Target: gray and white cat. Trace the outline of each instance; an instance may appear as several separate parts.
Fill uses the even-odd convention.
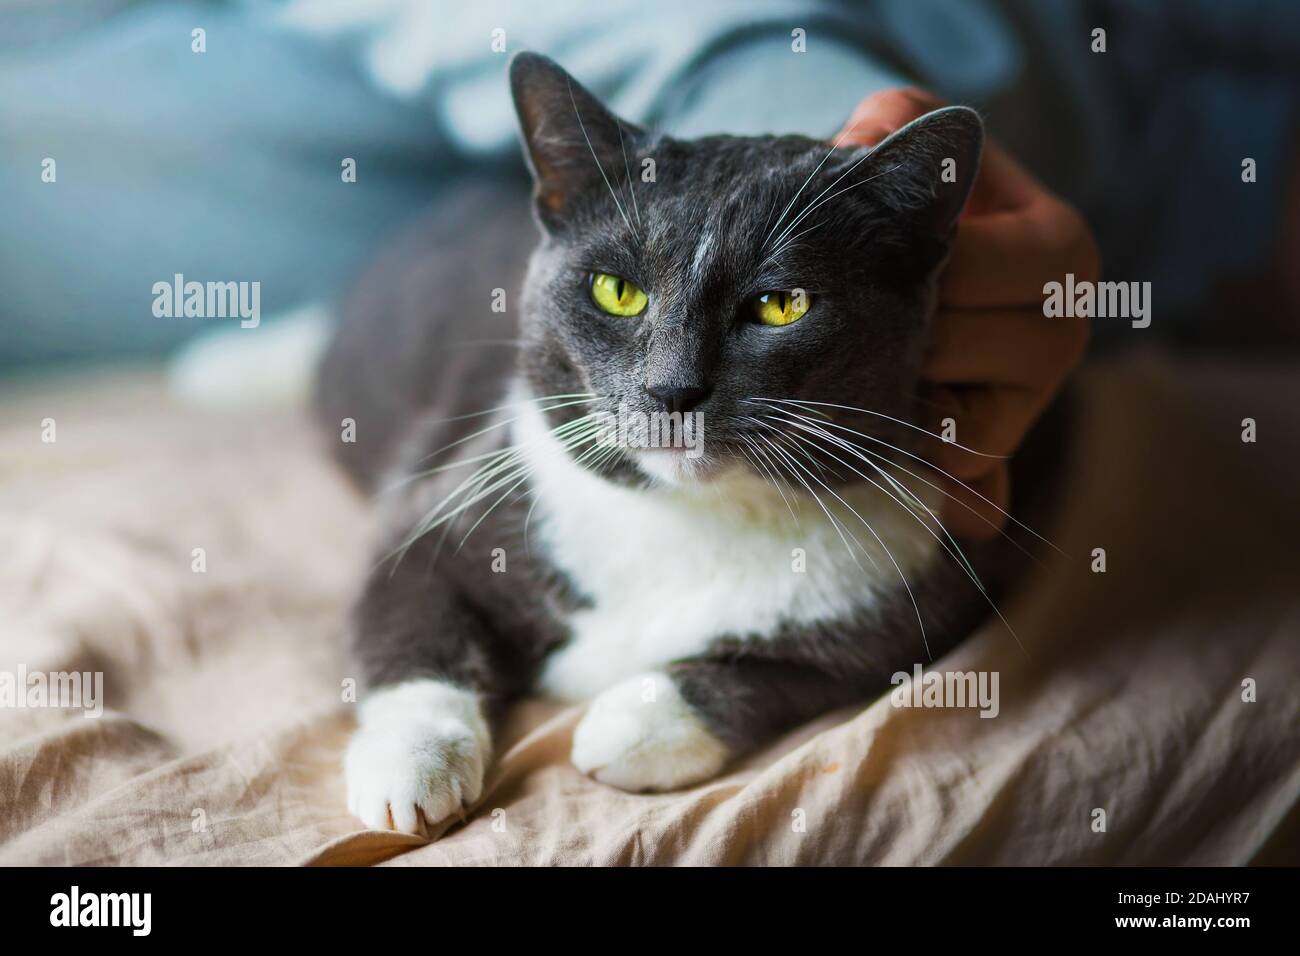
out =
[[[366,686],[346,760],[349,809],[370,826],[418,832],[478,798],[492,753],[491,721],[508,701],[537,692],[592,702],[574,735],[572,763],[601,782],[631,790],[668,790],[705,780],[774,735],[829,710],[878,695],[894,672],[929,662],[980,623],[1012,568],[1010,541],[959,545],[936,520],[942,498],[919,456],[919,372],[935,302],[935,282],[978,167],[983,135],[980,117],[965,107],[936,110],[873,148],[836,149],[802,136],[668,138],[616,118],[550,59],[521,53],[509,71],[532,177],[536,238],[522,187],[466,180],[362,279],[321,371],[319,415],[336,440],[342,419],[354,419],[356,442],[338,444],[347,470],[378,497],[383,532],[352,622],[354,659]],[[608,442],[601,420],[678,412],[671,436],[702,438],[700,449],[631,447]]]

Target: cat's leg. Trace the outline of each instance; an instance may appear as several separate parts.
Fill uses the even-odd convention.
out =
[[[578,769],[600,781],[630,791],[663,791],[688,786],[716,776],[731,758],[747,753],[778,734],[827,711],[867,697],[863,684],[800,664],[755,659],[727,660],[699,659],[676,663],[665,671],[645,674],[620,683],[597,696],[575,731],[571,758]]]
[[[418,833],[479,799],[492,752],[488,709],[515,690],[509,661],[501,659],[509,651],[494,637],[482,611],[434,559],[427,545],[420,544],[396,563],[386,561],[373,572],[354,614],[353,659],[361,677],[357,727],[344,759],[349,810],[370,827]]]

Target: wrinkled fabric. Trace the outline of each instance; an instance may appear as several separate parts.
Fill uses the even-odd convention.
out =
[[[294,414],[202,414],[174,407],[156,378],[135,374],[5,393],[0,403],[0,669],[103,671],[107,698],[102,718],[59,709],[0,709],[0,864],[1138,864],[1300,863],[1300,593],[1296,592],[1300,424],[1293,412],[1295,364],[1212,365],[1150,356],[1091,369],[1081,384],[1079,419],[1063,521],[1044,532],[1057,546],[1002,608],[1023,650],[996,619],[934,666],[940,671],[989,670],[1000,673],[999,716],[982,720],[975,710],[897,708],[887,697],[801,727],[711,782],[676,794],[631,795],[597,784],[574,771],[566,756],[581,708],[528,700],[509,714],[482,800],[435,841],[367,830],[347,813],[340,762],[355,705],[345,702],[342,614],[367,562],[367,509],[327,464],[319,436]],[[1241,442],[1241,419],[1257,419],[1258,442]],[[1091,571],[1093,548],[1106,548],[1106,573]],[[41,442],[43,419],[55,419],[57,441]],[[206,571],[194,572],[194,548],[204,548]],[[1242,700],[1245,680],[1255,681],[1256,701]]]

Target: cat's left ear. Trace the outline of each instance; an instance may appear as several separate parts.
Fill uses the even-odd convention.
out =
[[[640,128],[617,117],[561,67],[543,55],[522,51],[509,63],[510,82],[528,161],[536,183],[535,196],[538,212],[545,226],[558,225],[573,200],[587,190],[605,190],[608,183],[616,184],[627,177],[626,160],[644,133]]]
[[[984,128],[979,113],[967,107],[951,106],[935,110],[910,122],[870,149],[864,163],[864,173],[875,178],[874,191],[890,205],[936,236],[946,239],[950,236],[969,197],[977,175],[984,141]]]

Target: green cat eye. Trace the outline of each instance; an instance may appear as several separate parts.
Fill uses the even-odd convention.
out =
[[[797,289],[790,291],[776,291],[763,294],[753,299],[751,303],[755,317],[760,323],[770,326],[783,326],[791,324],[804,316],[810,308],[812,303],[810,296],[802,290]]]
[[[643,312],[649,302],[645,292],[631,282],[618,276],[604,273],[594,273],[591,278],[591,296],[596,305],[609,314],[622,317],[633,317]]]

